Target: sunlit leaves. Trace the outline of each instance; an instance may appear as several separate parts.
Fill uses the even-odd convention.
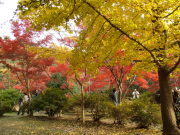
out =
[[[48,47],[40,47],[28,46],[28,50],[32,52],[37,54],[39,57],[44,58],[53,57],[57,59],[54,59],[58,62],[63,62],[68,60],[71,54],[71,50],[69,48],[65,47],[58,46],[54,44],[53,44]]]
[[[98,63],[102,63],[106,59],[110,59],[117,51],[121,49],[125,51],[126,58],[126,62],[120,61],[124,64],[130,63],[134,60],[142,61],[136,64],[136,67],[147,69],[154,69],[151,67],[168,65],[170,67],[176,62],[179,57],[179,31],[178,15],[179,13],[179,4],[174,0],[161,0],[157,1],[143,0],[110,0],[106,1],[102,0],[98,1],[94,0],[79,0],[73,1],[63,0],[59,3],[55,0],[51,1],[47,1],[43,4],[38,1],[33,1],[30,0],[26,1],[20,1],[19,5],[21,6],[21,16],[30,20],[38,29],[47,28],[47,29],[61,26],[68,28],[67,21],[72,18],[78,26],[81,22],[85,28],[80,33],[77,50],[74,50],[76,57],[79,61],[79,64],[72,64],[76,66],[86,67],[89,62],[92,63],[88,65],[89,70],[98,66],[93,64],[93,61],[98,61]],[[125,35],[122,31],[126,33]],[[114,57],[113,60],[116,61]]]

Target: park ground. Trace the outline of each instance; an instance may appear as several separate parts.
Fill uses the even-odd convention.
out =
[[[84,125],[74,117],[74,114],[67,114],[65,115],[61,118],[49,118],[44,115],[41,113],[36,113],[34,117],[23,116],[19,115],[21,116],[16,115],[16,113],[8,113],[6,114],[0,118],[0,135],[161,135],[161,128],[159,127],[153,127],[149,129],[138,129],[136,128],[132,125],[121,126],[113,124],[111,120],[102,120],[102,123],[96,123],[92,122],[87,116],[87,120]]]

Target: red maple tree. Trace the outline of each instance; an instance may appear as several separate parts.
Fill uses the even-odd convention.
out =
[[[42,31],[37,32],[32,30],[28,21],[24,20],[22,21],[17,21],[12,23],[12,33],[14,37],[13,39],[8,38],[2,39],[1,37],[0,42],[1,52],[0,56],[1,60],[0,62],[8,67],[15,76],[16,76],[20,83],[19,85],[13,87],[18,88],[23,88],[23,91],[28,93],[29,97],[31,97],[31,91],[37,89],[41,89],[45,87],[45,83],[49,78],[47,74],[46,73],[47,68],[53,64],[54,59],[52,58],[42,58],[38,57],[38,55],[28,51],[28,46],[43,46],[49,43],[51,38],[49,37],[51,36],[45,36],[44,38],[40,38],[41,33],[42,35]]]

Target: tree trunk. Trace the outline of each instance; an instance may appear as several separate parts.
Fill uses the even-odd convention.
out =
[[[30,89],[30,85],[29,78],[27,78],[27,90],[29,99],[28,104],[28,112],[29,116],[33,116],[33,111],[30,104],[31,104],[32,97],[31,94]]]
[[[159,83],[160,87],[161,103],[161,110],[163,125],[163,135],[180,135],[180,131],[177,126],[175,112],[174,113],[173,100],[172,93],[171,89],[169,85],[169,74],[165,68],[159,68],[158,71]]]
[[[30,101],[31,101],[31,97],[30,86],[29,78],[26,78],[27,85],[27,89],[29,100]]]
[[[82,99],[81,107],[81,111],[82,119],[82,123],[85,123],[85,114],[84,103],[85,105],[84,96],[84,92],[82,84],[81,86],[81,101]]]
[[[118,86],[118,104],[120,104],[122,100],[122,84],[121,82]]]

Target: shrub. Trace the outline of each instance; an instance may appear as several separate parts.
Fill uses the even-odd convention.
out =
[[[151,125],[153,125],[161,123],[161,118],[160,107],[159,105],[155,103],[154,99],[151,93],[145,92],[145,93],[141,95],[139,99],[133,100],[132,101],[128,100],[124,100],[120,105],[116,106],[112,103],[108,104],[108,110],[109,116],[111,116],[114,120],[115,123],[120,124],[124,124],[125,122],[130,120],[137,123],[139,128],[147,128]]]
[[[76,93],[78,94],[73,94],[69,99],[68,97],[68,102],[66,108],[67,111],[71,110],[75,110],[73,109],[78,107],[79,108],[80,108],[82,104],[82,98],[80,93]],[[88,106],[88,102],[87,104],[88,100],[87,101],[88,97],[88,94],[85,93],[84,96],[84,107],[87,108]]]
[[[18,100],[22,95],[18,90],[14,89],[8,89],[4,90],[0,90],[0,115],[1,117],[4,113],[9,112],[11,112],[13,108],[14,105],[16,105],[14,104],[18,102]]]
[[[42,94],[38,96],[34,99],[32,101],[31,106],[33,109],[34,110],[42,110],[47,112],[45,113],[47,113],[49,117],[53,117],[53,116],[61,111],[65,107],[67,102],[67,98],[65,97],[66,91],[67,90],[63,90],[56,88],[50,88],[46,90],[42,93]]]
[[[80,120],[81,119],[82,107],[82,102],[83,104],[82,100],[81,93],[76,93],[72,94],[70,98],[69,97],[66,105],[64,109],[66,112],[73,111],[77,116],[77,120]],[[88,100],[88,95],[86,92],[84,95],[84,109],[87,109],[89,105],[87,104],[89,104],[87,98]]]
[[[161,119],[160,106],[154,102],[154,100],[152,94],[148,92],[145,92],[145,93],[141,95],[139,99],[134,100],[132,105],[131,106],[131,113],[132,121],[136,122],[138,123],[138,127],[141,128],[147,128],[151,125],[153,125],[161,123]]]
[[[122,103],[117,106],[116,107],[113,103],[109,103],[108,106],[108,112],[109,116],[113,118],[114,119],[114,123],[117,124],[123,124],[130,119],[131,115],[131,107],[132,101],[126,100],[125,99]]]
[[[91,92],[87,99],[85,103],[87,104],[85,106],[89,109],[92,114],[92,116],[93,120],[98,122],[99,120],[100,122],[100,119],[106,116],[107,112],[107,103],[109,99],[107,98],[109,98],[107,94],[102,92],[93,92],[92,94]]]
[[[100,121],[101,118],[105,117],[105,116],[107,113],[107,105],[106,105],[109,98],[107,94],[106,93],[98,92],[93,92],[91,93],[85,93],[84,98],[84,105],[85,109],[86,109],[93,115],[91,115],[93,120],[97,122]],[[75,110],[77,114],[78,113],[81,111],[82,100],[81,99],[81,94],[75,94],[75,95],[68,99],[68,104],[67,106],[68,110]]]

